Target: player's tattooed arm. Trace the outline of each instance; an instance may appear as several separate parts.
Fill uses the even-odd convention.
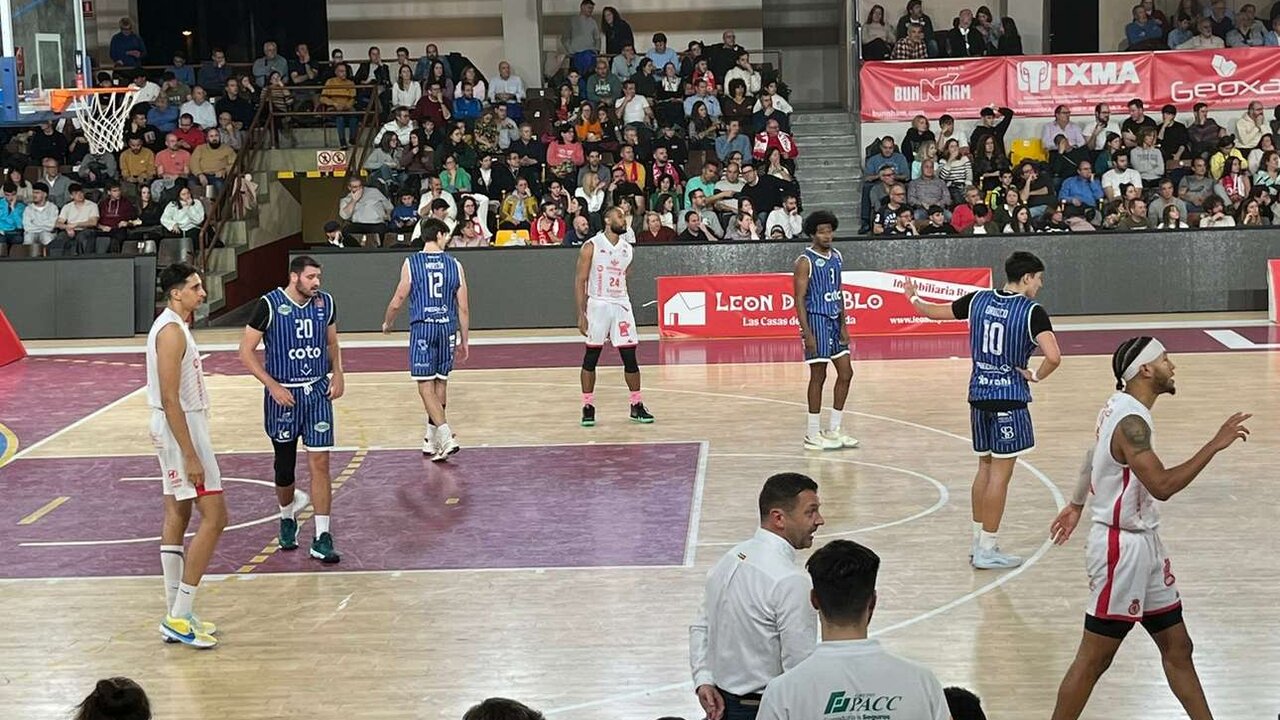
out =
[[[1122,420],[1118,426],[1128,447],[1128,456],[1131,457],[1151,450],[1150,428],[1140,416],[1130,415]]]

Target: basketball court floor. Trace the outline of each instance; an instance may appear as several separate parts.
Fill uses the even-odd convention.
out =
[[[1057,374],[1033,390],[1038,448],[1017,468],[1001,543],[1029,560],[1013,572],[974,571],[968,565],[970,481],[975,463],[968,444],[965,337],[857,339],[854,387],[845,426],[862,441],[861,449],[821,453],[801,450],[805,373],[795,341],[646,341],[641,348],[646,398],[657,424],[632,425],[616,354],[600,372],[596,428],[578,427],[580,342],[568,331],[527,335],[481,334],[450,382],[449,414],[465,450],[444,465],[425,462],[419,451],[423,412],[405,368],[404,336],[343,336],[348,394],[337,403],[334,526],[342,564],[322,567],[303,552],[279,552],[269,444],[261,429],[262,388],[238,364],[231,330],[196,331],[209,377],[213,429],[232,519],[198,599],[200,613],[220,625],[221,646],[207,653],[161,643],[156,627],[164,609],[157,550],[162,505],[147,427],[141,342],[32,343],[33,357],[0,370],[0,708],[0,717],[60,718],[104,676],[129,675],[151,695],[156,717],[229,720],[260,718],[458,718],[469,705],[491,695],[511,696],[562,720],[700,718],[689,681],[687,636],[710,564],[756,527],[755,498],[765,477],[779,471],[803,471],[818,480],[826,523],[816,543],[848,536],[883,556],[874,632],[892,650],[930,666],[945,685],[968,686],[983,696],[990,718],[1047,718],[1058,683],[1077,646],[1087,594],[1082,528],[1065,548],[1047,544],[1047,527],[1072,485],[1099,408],[1113,390],[1108,355],[1126,336],[1154,333],[1174,354],[1178,394],[1155,405],[1155,448],[1168,465],[1185,460],[1236,410],[1254,411],[1252,440],[1222,453],[1192,486],[1165,505],[1162,531],[1184,599],[1199,668],[1217,718],[1260,718],[1280,711],[1280,569],[1276,540],[1279,333],[1256,314],[1057,320],[1066,360]],[[1085,714],[1092,719],[1181,717],[1152,644],[1139,630],[1130,637]]]

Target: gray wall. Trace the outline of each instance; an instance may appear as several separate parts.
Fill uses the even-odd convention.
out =
[[[888,240],[855,239],[837,242],[848,268],[884,270],[942,267],[992,267],[998,282],[1003,276],[1003,259],[1015,249],[1035,252],[1047,265],[1045,287],[1040,297],[1052,314],[1062,315],[1251,310],[1266,309],[1266,259],[1280,256],[1280,232],[1269,230],[1213,230],[1164,233],[965,237]],[[454,253],[465,267],[470,290],[473,329],[573,326],[574,320],[573,278],[577,248],[512,248],[501,250],[459,250]],[[655,298],[657,275],[727,274],[789,271],[803,243],[724,243],[708,246],[638,246],[629,284],[638,323],[653,326],[657,321]],[[405,255],[402,251],[316,250],[325,266],[324,284],[342,306],[341,325],[345,331],[378,330]],[[399,325],[406,327],[402,312]]]
[[[154,318],[156,269],[154,256],[114,257],[96,258],[64,258],[24,259],[12,258],[0,261],[0,306],[22,339],[43,339],[129,337],[138,332],[145,332]]]

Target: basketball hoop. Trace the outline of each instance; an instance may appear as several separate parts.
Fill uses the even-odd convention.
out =
[[[56,113],[73,112],[82,128],[91,154],[101,154],[119,151],[124,145],[123,132],[137,93],[135,88],[79,88],[55,89],[50,91],[50,109]]]

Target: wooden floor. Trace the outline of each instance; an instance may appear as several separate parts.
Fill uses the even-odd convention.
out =
[[[969,534],[968,488],[973,468],[964,395],[967,360],[859,361],[847,426],[862,442],[862,449],[818,454],[800,449],[805,368],[795,363],[652,367],[645,370],[646,398],[659,423],[645,428],[624,421],[626,397],[616,367],[601,373],[598,428],[577,428],[577,369],[458,370],[450,383],[449,412],[465,449],[454,461],[464,467],[486,443],[520,457],[519,445],[705,442],[705,464],[685,491],[686,512],[651,522],[652,538],[682,537],[692,528],[692,555],[662,566],[233,574],[204,583],[197,607],[220,625],[222,644],[210,653],[163,645],[154,629],[164,606],[159,577],[12,580],[0,582],[0,718],[59,718],[103,676],[127,674],[145,685],[158,718],[245,720],[253,718],[458,718],[469,705],[490,695],[512,696],[563,720],[651,720],[663,715],[701,718],[689,684],[687,628],[701,598],[703,574],[721,553],[753,531],[755,497],[765,476],[781,470],[805,471],[819,481],[827,525],[817,540],[852,536],[883,557],[875,630],[890,649],[932,667],[944,684],[967,686],[980,693],[992,719],[1045,718],[1078,641],[1087,591],[1081,534],[1063,548],[1046,547],[1047,527],[1071,485],[1098,409],[1113,389],[1106,357],[1070,357],[1055,376],[1035,389],[1036,450],[1017,470],[1001,538],[1005,549],[1031,557],[1017,572],[974,572],[966,562]],[[1186,459],[1235,410],[1254,411],[1252,441],[1220,455],[1199,480],[1163,508],[1162,534],[1172,557],[1204,684],[1218,718],[1262,718],[1280,710],[1280,577],[1275,460],[1280,449],[1276,353],[1220,353],[1175,356],[1178,393],[1155,406],[1155,447],[1168,465]],[[404,373],[349,374],[346,397],[338,405],[338,444],[355,448],[414,448],[422,410]],[[1181,711],[1164,682],[1157,651],[1141,631],[1132,634],[1085,712],[1090,719],[1176,718]],[[148,455],[144,397],[136,394],[30,452],[27,458]],[[210,377],[215,446],[226,452],[262,451],[261,388],[250,376]],[[574,541],[568,552],[614,543],[612,520],[568,503],[534,508],[541,521]],[[412,493],[438,499],[430,479],[396,478],[405,484],[388,508],[404,526],[428,528]],[[470,483],[507,482],[538,496],[547,477],[474,477]],[[344,492],[337,491],[334,514],[339,543],[362,519],[344,514]],[[81,503],[77,523],[90,529],[114,508]],[[90,468],[78,481],[90,498],[103,478]],[[50,566],[50,579],[76,573]],[[257,477],[270,478],[269,460]]]

